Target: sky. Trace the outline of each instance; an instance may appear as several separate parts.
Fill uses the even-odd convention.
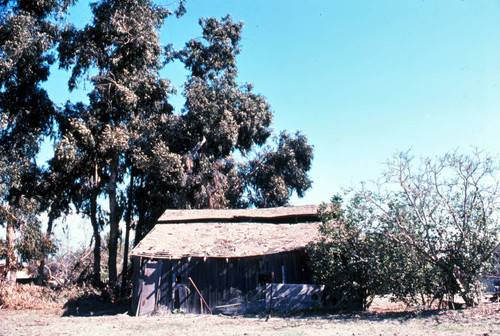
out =
[[[302,131],[314,147],[314,159],[310,175],[314,183],[303,199],[293,197],[292,205],[324,203],[344,188],[355,187],[361,182],[375,180],[381,176],[386,161],[396,152],[411,150],[416,157],[432,157],[452,151],[469,152],[475,148],[498,156],[500,145],[500,7],[500,1],[438,1],[314,0],[308,1],[286,0],[187,0],[187,13],[181,18],[169,17],[161,33],[161,42],[181,49],[189,39],[202,37],[198,20],[202,17],[222,17],[230,13],[234,20],[244,22],[240,54],[237,60],[240,83],[253,83],[254,91],[266,97],[275,112],[274,130]],[[67,100],[85,100],[90,85],[69,95],[66,89],[67,74],[54,68],[52,77],[45,85],[51,98],[61,105]],[[80,0],[67,19],[80,27],[92,21],[87,1]],[[181,93],[187,73],[180,64],[171,64],[161,74],[171,79]],[[182,105],[181,97],[174,97],[173,101],[179,111]],[[171,7],[173,0],[156,1]]]

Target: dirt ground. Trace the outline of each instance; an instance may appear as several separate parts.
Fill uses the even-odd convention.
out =
[[[304,316],[284,317],[266,316],[240,317],[205,315],[172,314],[138,317],[130,317],[126,313],[104,316],[64,316],[65,311],[61,309],[33,310],[0,310],[0,335],[95,335],[99,336],[124,335],[146,336],[151,335],[280,335],[361,335],[365,336],[374,335],[500,335],[500,304],[491,304],[477,308],[455,311],[440,311],[419,313],[373,310],[359,314],[320,314]]]

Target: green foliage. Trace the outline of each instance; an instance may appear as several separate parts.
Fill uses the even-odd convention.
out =
[[[236,81],[237,75],[236,57],[240,51],[239,45],[243,24],[239,22],[234,22],[229,15],[219,20],[213,18],[201,19],[200,24],[203,30],[203,39],[190,40],[182,51],[173,54],[174,58],[180,59],[191,73],[186,84],[184,94],[186,101],[181,118],[180,153],[186,153],[185,158],[186,167],[181,185],[187,195],[177,201],[176,207],[211,208],[244,207],[249,206],[266,207],[286,204],[294,191],[301,197],[311,184],[307,174],[310,168],[312,159],[312,147],[307,144],[307,138],[298,132],[294,137],[283,131],[275,146],[265,146],[272,134],[271,124],[273,116],[270,106],[263,96],[254,93],[252,84],[239,85]],[[241,160],[234,159],[237,153]]]
[[[91,78],[94,88],[89,95],[90,103],[87,107],[80,106],[70,107],[73,122],[63,135],[60,160],[79,158],[72,167],[78,168],[82,159],[88,160],[92,163],[89,170],[74,171],[82,179],[84,188],[90,191],[87,197],[94,228],[94,235],[97,240],[96,199],[99,194],[106,191],[109,204],[109,219],[110,227],[109,246],[110,254],[109,259],[110,281],[115,282],[117,277],[116,269],[118,225],[124,208],[119,204],[120,192],[118,186],[131,164],[131,154],[141,141],[141,131],[148,128],[156,130],[155,123],[163,116],[168,116],[173,108],[167,103],[167,96],[171,92],[168,81],[159,78],[158,73],[163,64],[161,58],[163,50],[159,42],[158,31],[168,15],[172,14],[170,10],[154,5],[150,0],[124,1],[103,0],[92,5],[93,22],[80,30],[70,26],[62,34],[63,40],[58,48],[61,67],[73,70],[68,86],[73,90],[81,76],[96,68],[98,73]]]
[[[307,142],[307,138],[298,131],[293,137],[286,132],[281,132],[276,150],[267,150],[259,154],[256,159],[250,160],[246,173],[246,177],[248,182],[247,189],[248,198],[250,203],[259,207],[265,207],[282,206],[286,204],[295,190],[299,197],[303,197],[305,191],[311,187],[311,181],[306,173],[310,170],[313,156],[313,148]]]
[[[286,204],[294,191],[301,197],[311,184],[307,174],[310,169],[313,154],[305,136],[299,133],[291,135],[283,131],[276,143],[269,145],[268,141],[274,138],[270,127],[273,116],[270,106],[264,97],[253,92],[252,84],[240,85],[237,81],[236,58],[240,51],[239,46],[243,24],[228,16],[218,20],[214,18],[201,19],[202,38],[189,41],[183,50],[175,52],[169,46],[166,51],[169,61],[180,60],[190,72],[183,94],[187,100],[181,113],[154,119],[142,126],[141,136],[133,152],[134,168],[138,177],[135,196],[139,221],[137,227],[138,239],[148,231],[165,208],[228,208],[253,206],[266,207]]]
[[[38,260],[56,251],[55,243],[51,237],[42,233],[40,222],[36,215],[39,213],[39,203],[30,198],[20,197],[16,207],[10,207],[10,213],[0,211],[0,220],[7,222],[11,220],[18,234],[15,240],[15,247],[20,256],[21,260],[25,261]],[[8,242],[0,239],[0,258],[6,258],[8,255]]]
[[[479,288],[479,278],[489,266],[492,259],[492,251],[498,242],[498,227],[495,216],[498,209],[498,162],[489,156],[477,152],[470,155],[460,155],[456,153],[450,153],[433,160],[427,159],[418,164],[406,153],[397,154],[388,164],[389,168],[385,176],[387,185],[398,186],[398,190],[389,188],[376,202],[382,211],[380,215],[384,228],[392,241],[407,248],[407,255],[413,256],[427,275],[421,281],[426,289],[425,293],[441,300],[445,294],[451,298],[458,294],[469,306],[476,301]],[[381,198],[385,198],[386,202],[381,202]]]
[[[387,287],[386,279],[387,275],[386,250],[389,246],[384,246],[384,237],[374,230],[372,226],[372,210],[369,204],[359,195],[355,195],[344,209],[341,196],[333,196],[331,204],[322,206],[320,213],[322,224],[320,228],[321,238],[319,242],[309,246],[309,255],[316,282],[325,284],[325,292],[334,308],[341,309],[363,309],[367,308],[376,294],[384,294]]]
[[[185,12],[184,1],[178,1],[176,10],[172,11],[149,0],[101,0],[92,4],[92,21],[80,30],[70,24],[61,29],[58,20],[73,0],[52,0],[30,1],[0,1],[4,14],[0,28],[0,140],[6,152],[1,154],[0,177],[0,191],[3,213],[12,213],[21,197],[36,198],[39,206],[34,213],[47,211],[49,218],[48,237],[54,220],[68,212],[71,204],[90,217],[96,242],[94,251],[95,273],[100,273],[100,231],[104,222],[98,199],[104,195],[109,204],[109,273],[111,283],[117,279],[116,265],[119,222],[124,216],[128,231],[135,221],[138,241],[165,208],[218,208],[285,205],[294,191],[301,197],[311,184],[307,173],[311,167],[312,149],[304,135],[282,132],[275,144],[271,125],[273,113],[265,97],[253,91],[252,85],[238,83],[236,62],[243,25],[227,16],[221,20],[213,18],[200,19],[202,38],[190,40],[182,51],[160,45],[159,33],[166,19],[172,15],[180,16]],[[40,84],[48,78],[50,68],[56,60],[56,50],[60,68],[70,71],[69,89],[73,90],[87,77],[92,85],[88,105],[69,101],[64,108],[56,108]],[[168,99],[175,90],[167,79],[160,77],[160,71],[168,61],[181,61],[189,72],[183,95],[187,100],[181,112],[175,113]],[[32,257],[43,255],[53,250],[49,244],[39,243],[41,250],[28,252],[43,236],[35,226],[23,226],[9,217],[24,233],[38,237],[19,246],[23,253]],[[56,139],[55,152],[48,169],[39,169],[35,160],[40,144],[47,135]]]
[[[398,300],[413,304],[417,303],[429,307],[433,302],[447,300],[453,301],[458,294],[468,306],[477,302],[480,286],[480,278],[490,267],[493,258],[492,251],[498,243],[498,227],[495,216],[498,209],[498,163],[489,156],[478,153],[469,156],[452,153],[433,160],[425,159],[419,167],[407,153],[400,153],[389,163],[384,188],[374,192],[364,188],[355,193],[344,211],[338,198],[334,198],[331,209],[323,213],[322,239],[319,244],[312,247],[312,260],[318,281],[324,282],[333,293],[340,291],[343,297],[355,300],[358,289],[367,295],[390,293]]]
[[[59,38],[58,20],[72,1],[62,1],[48,0],[32,1],[0,1],[0,145],[2,149],[0,153],[0,192],[1,224],[7,227],[7,267],[15,267],[15,250],[16,230],[21,229],[21,235],[17,237],[19,250],[25,258],[37,257],[44,253],[40,249],[44,244],[41,237],[39,223],[35,218],[41,211],[38,181],[40,176],[40,170],[35,159],[39,151],[39,147],[45,136],[52,134],[53,121],[56,114],[56,108],[41,85],[49,77],[49,70],[55,59],[53,50]]]
[[[55,242],[48,236],[43,233],[38,222],[31,222],[20,226],[20,238],[16,247],[20,255],[21,259],[25,261],[38,260],[56,252],[57,248]]]

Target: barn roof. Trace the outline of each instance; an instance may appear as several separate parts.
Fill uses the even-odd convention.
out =
[[[164,223],[171,222],[176,223],[185,222],[230,221],[244,221],[253,222],[257,221],[264,222],[274,222],[278,220],[282,222],[286,222],[287,218],[295,218],[291,222],[302,222],[301,218],[308,219],[314,218],[316,222],[319,205],[306,205],[304,206],[274,207],[274,208],[247,209],[228,209],[216,210],[212,209],[192,210],[166,210],[158,220],[159,223]]]
[[[151,232],[130,252],[134,256],[151,257],[163,259],[180,259],[184,257],[214,257],[223,258],[244,257],[278,253],[287,251],[291,251],[304,248],[307,244],[317,239],[319,222],[311,222],[313,223],[285,224],[241,223],[197,223],[175,224],[157,224]]]

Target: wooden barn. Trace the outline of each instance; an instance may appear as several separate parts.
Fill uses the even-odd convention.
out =
[[[312,284],[312,274],[308,268],[306,246],[318,237],[319,220],[317,214],[318,206],[300,206],[260,209],[210,210],[168,210],[163,214],[154,228],[131,252],[134,264],[134,282],[132,310],[136,315],[149,314],[159,305],[167,308],[171,311],[183,311],[191,313],[261,311],[272,307],[266,306],[266,285],[268,303],[273,300],[273,287],[268,284]],[[286,288],[281,285],[282,297],[293,291],[314,301],[318,299],[313,286],[295,285]],[[269,298],[269,287],[272,293]]]

